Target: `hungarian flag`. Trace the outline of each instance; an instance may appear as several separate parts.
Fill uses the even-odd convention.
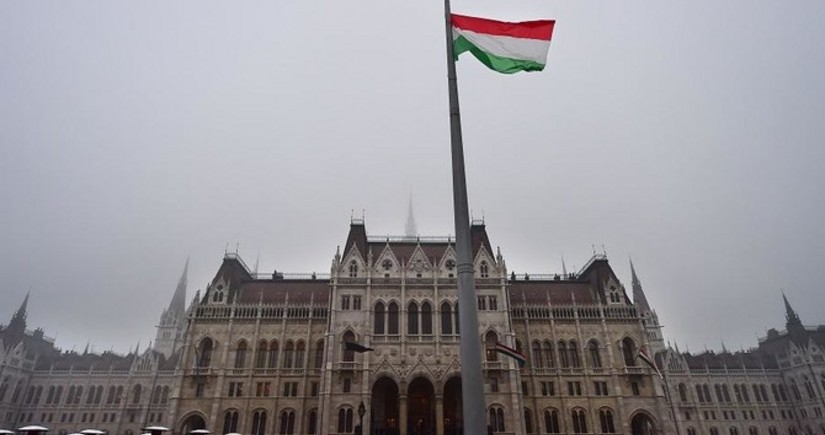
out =
[[[361,345],[354,342],[348,342],[350,341],[346,342],[345,343],[345,350],[350,351],[358,352],[359,353],[363,353],[369,351],[374,351],[374,349],[372,348],[366,347]]]
[[[542,71],[545,65],[555,22],[554,20],[546,20],[512,23],[452,14],[451,18],[453,34],[453,50],[455,58],[465,51],[469,51],[479,60],[491,69],[503,73],[510,74],[522,71]]]
[[[521,353],[516,350],[509,347],[500,342],[496,342],[495,350],[498,352],[510,357],[514,359],[519,363],[519,367],[524,367],[526,362],[526,357]]]
[[[649,356],[644,347],[640,347],[638,357],[653,369],[661,379],[663,377],[660,371],[655,363],[651,357]]]

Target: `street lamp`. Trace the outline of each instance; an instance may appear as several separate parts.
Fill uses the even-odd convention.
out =
[[[360,402],[360,403],[357,411],[359,416],[360,424],[360,433],[363,434],[363,418],[366,412],[365,406],[363,401]]]

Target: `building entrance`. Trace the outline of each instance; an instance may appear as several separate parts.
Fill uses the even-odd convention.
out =
[[[425,378],[418,377],[409,384],[407,398],[408,417],[407,421],[408,429],[407,431],[408,435],[428,435],[435,434],[435,411],[434,388],[431,382]]]
[[[444,384],[443,401],[443,414],[444,418],[443,422],[445,435],[461,435],[463,427],[461,385],[461,377],[452,377]]]
[[[382,377],[373,385],[372,392],[372,398],[370,414],[371,418],[371,422],[370,426],[372,435],[395,435],[399,433],[399,390],[396,382],[387,377]]]

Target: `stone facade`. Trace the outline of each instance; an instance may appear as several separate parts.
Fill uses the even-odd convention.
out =
[[[332,434],[355,433],[451,435],[463,433],[455,254],[451,238],[368,236],[363,220],[353,220],[345,245],[334,254],[329,274],[260,274],[249,268],[237,254],[228,253],[207,288],[185,309],[186,274],[185,270],[169,306],[160,317],[155,345],[125,356],[61,353],[41,331],[25,332],[26,301],[0,333],[0,426],[42,424],[61,434],[95,426],[115,434],[135,434],[148,424],[168,425],[178,434],[205,427],[216,433],[289,434]],[[492,247],[482,222],[471,225],[479,322],[476,338],[482,343],[486,413],[492,432],[507,434],[558,433],[690,434],[782,434],[825,433],[825,365],[824,361],[825,327],[804,327],[786,300],[787,331],[772,331],[750,352],[689,354],[666,345],[656,312],[649,306],[636,271],[632,268],[632,301],[604,255],[595,255],[579,272],[553,275],[516,275],[508,270],[502,253]],[[526,365],[495,350],[498,343],[525,355]],[[644,362],[650,354],[660,370]]]

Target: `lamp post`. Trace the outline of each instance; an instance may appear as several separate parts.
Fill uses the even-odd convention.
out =
[[[361,401],[358,408],[357,412],[359,416],[359,425],[360,423],[359,430],[362,435],[363,433],[363,418],[366,412],[365,406],[363,401]]]

